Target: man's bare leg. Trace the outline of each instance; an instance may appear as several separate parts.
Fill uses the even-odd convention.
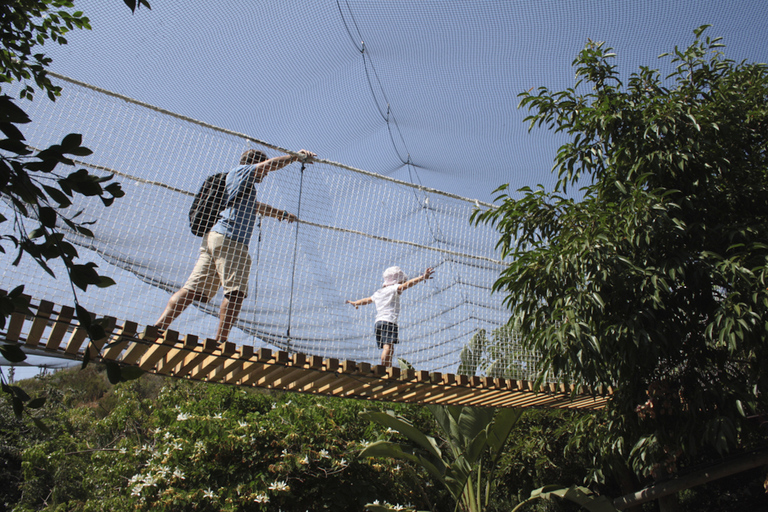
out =
[[[239,315],[244,298],[242,292],[233,292],[225,295],[221,305],[219,317],[219,323],[215,339],[219,341],[224,342],[228,340],[228,336],[233,325]]]
[[[381,364],[386,367],[392,367],[392,361],[393,353],[392,344],[385,344],[382,351],[381,358]]]
[[[160,329],[167,329],[174,320],[195,300],[201,300],[204,298],[198,293],[186,288],[182,288],[171,296],[165,309],[154,325]]]

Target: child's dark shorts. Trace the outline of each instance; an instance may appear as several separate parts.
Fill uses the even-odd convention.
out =
[[[390,322],[382,321],[375,322],[375,333],[377,345],[381,349],[388,344],[395,344],[399,343],[398,336],[398,325]]]

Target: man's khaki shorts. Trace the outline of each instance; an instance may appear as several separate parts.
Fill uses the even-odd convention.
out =
[[[248,290],[248,280],[252,262],[249,254],[247,245],[230,239],[219,233],[211,231],[204,236],[200,250],[199,256],[192,273],[183,287],[201,295],[201,302],[208,302],[216,293],[219,287],[223,286],[225,295],[235,292],[240,292],[243,297],[247,296]]]

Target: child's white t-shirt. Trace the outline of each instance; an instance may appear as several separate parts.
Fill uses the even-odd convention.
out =
[[[383,287],[375,292],[371,297],[376,307],[377,312],[375,321],[385,321],[397,324],[400,308],[400,294],[398,291],[399,284],[392,285]]]

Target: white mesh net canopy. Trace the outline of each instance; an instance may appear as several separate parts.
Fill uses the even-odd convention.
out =
[[[509,314],[490,288],[504,267],[494,249],[498,235],[490,228],[470,224],[469,217],[474,208],[489,207],[476,201],[387,178],[319,159],[303,168],[299,161],[269,174],[257,187],[257,200],[299,216],[300,222],[287,223],[265,216],[258,219],[249,249],[252,261],[247,297],[229,341],[335,358],[378,363],[379,353],[373,334],[375,306],[353,307],[345,301],[369,297],[382,285],[382,270],[397,264],[412,279],[429,267],[434,268],[435,276],[401,293],[400,338],[395,354],[422,370],[457,372],[461,352],[480,329],[490,333],[504,323]],[[26,108],[34,122],[24,129],[28,144],[39,149],[58,142],[67,132],[81,133],[94,153],[81,163],[96,174],[114,174],[127,194],[106,209],[99,200],[82,200],[68,209],[68,216],[82,210],[80,221],[93,222],[94,240],[68,233],[69,239],[82,246],[81,257],[98,262],[100,273],[113,277],[118,285],[81,294],[81,304],[95,313],[147,324],[155,323],[171,293],[183,286],[195,263],[201,241],[189,229],[188,212],[196,190],[207,176],[233,168],[245,149],[260,149],[271,158],[285,153],[249,137],[197,123],[71,82],[57,102],[35,101]],[[29,295],[66,304],[71,303],[71,289],[63,271],[55,281],[28,261],[19,268],[8,265],[13,258],[5,258],[3,281],[8,289],[23,283]],[[223,293],[220,289],[208,304],[198,303],[173,322],[172,329],[213,338]],[[518,350],[516,367],[529,370],[532,359]]]

